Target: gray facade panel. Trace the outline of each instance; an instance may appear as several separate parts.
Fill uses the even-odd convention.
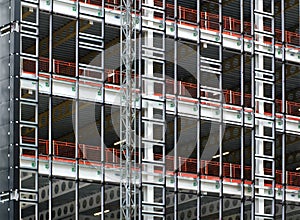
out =
[[[9,108],[9,99],[10,101],[9,84],[10,80],[9,79],[9,35],[6,35],[0,38],[0,84],[0,113],[1,111],[0,118],[0,169],[4,175],[5,173],[6,178],[0,178],[0,191],[4,191],[8,190],[7,172],[9,168],[8,161],[8,157],[9,139],[8,134],[10,130],[9,123],[10,119],[10,114],[8,110]],[[8,14],[3,12],[6,10],[7,12],[8,10],[1,7],[0,11],[1,15],[4,19],[7,18]],[[1,18],[1,22],[3,21]]]

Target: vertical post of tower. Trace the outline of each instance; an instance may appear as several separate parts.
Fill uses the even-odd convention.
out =
[[[121,219],[130,220],[135,217],[136,201],[135,202],[136,184],[134,180],[136,175],[132,172],[135,170],[135,151],[134,130],[136,122],[136,110],[134,102],[136,82],[135,84],[136,74],[134,66],[135,48],[133,38],[135,35],[135,28],[133,16],[135,12],[134,7],[136,7],[135,0],[123,0],[121,4],[121,68],[120,66],[121,72],[120,77],[121,81],[120,98],[120,147],[121,152],[120,157],[121,181],[120,182],[120,201]]]
[[[287,103],[286,96],[286,77],[287,79],[286,72],[286,47],[285,32],[286,34],[285,27],[285,1],[281,0],[281,35],[282,49],[281,47],[282,58],[281,69],[282,73],[281,78],[282,78],[281,83],[282,98],[281,111],[282,116],[283,114],[282,121],[283,126],[282,133],[282,137],[281,141],[282,149],[282,176],[281,180],[282,184],[282,201],[281,199],[282,207],[282,212],[281,217],[282,219],[286,219],[286,213],[287,209],[286,196],[287,183],[286,162],[286,138],[287,140],[286,133],[286,120],[287,108],[286,101]]]

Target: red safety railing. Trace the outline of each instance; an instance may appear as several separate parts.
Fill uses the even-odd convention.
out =
[[[204,160],[200,161],[200,171],[197,170],[197,159],[191,158],[177,157],[177,164],[179,164],[179,175],[184,176],[197,178],[197,173],[200,173],[202,179],[219,179],[219,175],[220,163],[216,161],[210,161]],[[107,148],[103,149],[99,146],[95,146],[83,144],[78,144],[78,158],[80,159],[80,163],[87,164],[100,165],[102,150],[105,155],[105,164],[119,166],[120,158],[120,150],[113,148]],[[49,153],[49,147],[52,148],[53,159],[56,160],[73,163],[75,159],[75,144],[61,141],[53,140],[52,145],[47,140],[39,139],[38,144],[39,154],[41,159],[45,159]],[[240,164],[228,163],[223,163],[223,176],[227,181],[236,182],[241,182],[241,170],[242,168]],[[294,187],[300,187],[300,172],[295,172],[287,171],[287,177],[286,181],[289,186]],[[165,155],[165,161],[167,174],[172,174],[176,169],[174,167],[174,156]],[[244,169],[245,181],[249,183],[251,182],[251,166],[245,166]],[[282,178],[282,171],[276,170],[275,174],[277,187],[281,188]],[[154,154],[154,160],[159,161],[163,159],[161,154]],[[265,175],[271,175],[272,170],[265,167],[264,171]],[[24,150],[22,156],[33,157],[34,155]],[[21,137],[28,142],[34,142],[34,138],[25,137]],[[136,154],[136,158],[138,158],[138,154]]]
[[[74,77],[76,67],[74,63],[57,60],[54,60],[53,63],[54,69],[54,73],[60,75],[64,75]],[[197,85],[193,83],[178,81],[177,84],[178,95],[183,96],[194,98],[197,98]],[[230,90],[223,90],[224,101],[226,104],[230,104],[240,106],[241,104],[241,93]],[[119,85],[120,83],[120,71],[116,70],[112,70],[106,69],[104,72],[104,78],[107,83]],[[286,110],[287,114],[291,115],[300,116],[300,103],[290,101],[286,101]],[[23,71],[28,73],[35,74],[35,70],[36,66],[34,61],[25,59],[23,61]],[[49,59],[40,57],[39,62],[39,66],[40,72],[49,72]],[[166,94],[174,95],[174,80],[166,79],[165,90],[166,88]],[[80,69],[78,74],[94,78],[100,78],[103,77],[99,75],[95,76],[96,72],[87,70]],[[251,106],[251,94],[244,94],[244,106],[250,108]],[[276,112],[280,113],[282,110],[282,101],[277,99],[276,100]],[[201,91],[201,96],[204,98],[214,98],[214,96],[208,92]],[[161,94],[162,90],[162,85],[156,84],[154,89],[156,94]],[[61,80],[66,80],[70,81],[70,79],[61,77],[57,77],[54,79]],[[271,110],[266,107],[265,112],[271,112]],[[95,85],[100,86],[100,84],[94,84]]]
[[[201,22],[200,23],[202,29],[217,31],[219,31],[219,15],[207,12],[201,12],[200,15]],[[178,8],[179,23],[183,24],[192,25],[196,27],[197,19],[197,10],[180,6]],[[241,33],[241,21],[235,18],[227,16],[223,16],[222,20],[223,24],[223,33],[232,35]],[[297,46],[300,46],[300,34],[295,32],[285,31],[285,41],[289,44]],[[174,17],[174,5],[166,3],[166,18],[172,20]],[[244,22],[244,34],[249,35],[251,34],[251,22]],[[120,0],[105,0],[108,7],[115,4],[115,10],[120,4]],[[275,29],[275,41],[281,42],[281,33],[282,33],[280,29]],[[163,3],[159,0],[154,0],[154,5],[158,7],[162,7]],[[265,26],[263,30],[271,33],[271,27]],[[159,19],[162,17],[161,13],[154,13],[154,16]],[[265,42],[270,42],[270,39],[264,37]]]

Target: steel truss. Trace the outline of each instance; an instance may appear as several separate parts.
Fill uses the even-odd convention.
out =
[[[121,64],[120,68],[121,70],[120,79],[121,83],[120,96],[120,148],[121,152],[120,159],[120,165],[121,171],[120,175],[121,179],[120,184],[120,201],[121,219],[134,219],[137,217],[136,196],[137,189],[136,184],[137,175],[136,152],[136,96],[136,61],[135,63],[136,56],[136,32],[137,6],[135,0],[122,0],[121,5],[121,30],[120,34],[121,44]]]

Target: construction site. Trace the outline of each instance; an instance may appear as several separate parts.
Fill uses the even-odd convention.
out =
[[[46,220],[50,219],[71,220],[115,220],[185,220],[189,219],[256,220],[300,220],[300,9],[299,0],[43,0],[0,0],[0,212],[0,218],[4,220]]]

